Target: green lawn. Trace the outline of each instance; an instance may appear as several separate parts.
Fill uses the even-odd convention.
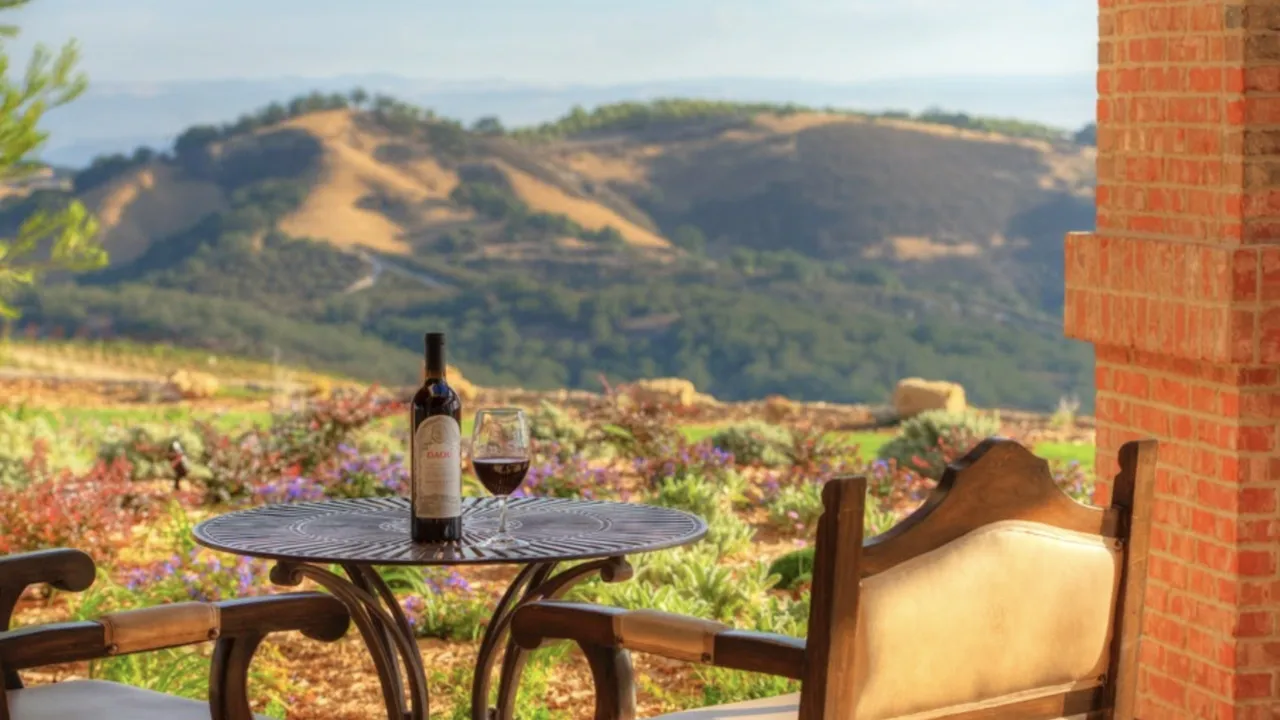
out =
[[[195,419],[212,421],[217,428],[228,431],[269,424],[271,417],[268,411],[248,410],[216,411],[199,410],[177,406],[168,408],[26,408],[19,411],[23,418],[45,418],[56,427],[82,427],[147,424],[175,425],[188,423]],[[1094,449],[1092,445],[1047,442],[1038,444],[1035,449],[1037,454],[1052,462],[1078,462],[1086,472],[1094,472]],[[876,457],[880,448],[893,437],[891,433],[875,432],[839,433],[843,441],[858,446],[860,457],[870,460]],[[688,440],[695,442],[708,439],[719,427],[715,425],[691,425],[682,427],[681,431]],[[385,432],[394,432],[405,422],[404,418],[398,416],[382,419],[373,427]],[[469,414],[463,418],[461,431],[464,437],[470,437],[474,424],[474,414]]]
[[[1056,461],[1065,462],[1077,462],[1087,473],[1093,473],[1095,466],[1095,446],[1071,443],[1051,442],[1044,442],[1037,445],[1035,450],[1038,455],[1052,462]]]
[[[1094,447],[1090,445],[1046,442],[1038,444],[1035,448],[1036,453],[1050,462],[1078,462],[1086,472],[1092,472],[1094,467]],[[836,434],[844,441],[858,446],[860,457],[868,460],[876,458],[880,448],[894,437],[891,433],[881,432],[853,432]],[[694,425],[680,428],[688,440],[695,442],[710,438],[719,428],[715,425]]]

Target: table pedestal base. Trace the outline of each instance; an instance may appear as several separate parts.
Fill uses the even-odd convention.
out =
[[[342,564],[346,578],[316,565],[281,561],[272,568],[270,577],[274,584],[291,587],[306,579],[314,581],[345,603],[371,655],[377,671],[389,720],[429,720],[429,695],[422,662],[414,632],[393,593],[371,565]],[[523,566],[500,600],[482,638],[477,657],[471,696],[471,720],[512,720],[525,657],[523,652],[506,635],[514,611],[526,602],[560,597],[575,585],[597,572],[606,583],[630,579],[633,568],[620,556],[580,563],[553,575],[559,562],[534,563]],[[488,704],[499,649],[504,649],[500,668],[496,707]]]
[[[512,582],[499,602],[483,636],[477,657],[472,689],[471,720],[512,720],[519,683],[525,660],[525,652],[506,636],[514,611],[527,602],[558,598],[578,583],[597,573],[607,582],[625,581],[631,577],[632,569],[624,557],[613,557],[578,564],[553,575],[557,562],[534,563],[525,566]],[[489,705],[492,676],[498,649],[506,641],[500,671],[496,706]]]
[[[315,565],[303,563],[280,562],[271,569],[270,578],[274,584],[291,587],[297,585],[306,577],[326,589],[346,605],[372,657],[378,675],[389,720],[429,720],[429,696],[420,654],[412,627],[391,590],[371,566],[355,564],[341,565],[348,579]],[[405,689],[409,690],[409,704],[405,703]]]

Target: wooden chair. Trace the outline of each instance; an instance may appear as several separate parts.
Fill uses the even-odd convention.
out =
[[[808,635],[806,640],[732,629],[720,623],[645,610],[631,611],[581,603],[542,601],[523,606],[513,618],[513,639],[527,650],[549,640],[572,639],[584,650],[596,685],[596,720],[631,720],[636,712],[629,649],[720,667],[778,675],[802,681],[799,694],[665,715],[666,720],[856,720],[962,718],[1133,718],[1156,451],[1154,440],[1124,445],[1111,507],[1099,508],[1074,502],[1055,485],[1046,463],[1015,442],[993,437],[950,466],[923,506],[883,535],[863,541],[865,478],[842,478],[826,483],[817,537]]]
[[[211,720],[252,720],[246,689],[250,659],[266,635],[273,632],[296,630],[313,639],[333,641],[343,637],[349,625],[349,614],[338,600],[322,593],[301,593],[207,603],[188,602],[109,614],[94,622],[71,622],[7,629],[19,597],[29,585],[45,583],[64,591],[83,591],[91,585],[97,572],[90,556],[77,550],[60,549],[0,557],[0,631],[0,669],[5,691],[0,698],[0,720]],[[208,703],[200,702],[110,682],[78,680],[24,688],[17,671],[35,667],[96,659],[211,641],[215,641]]]

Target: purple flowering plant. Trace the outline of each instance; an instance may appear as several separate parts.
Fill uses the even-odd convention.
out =
[[[649,487],[657,487],[670,480],[692,477],[698,477],[713,483],[726,480],[736,467],[733,454],[715,447],[710,442],[689,443],[681,438],[662,445],[662,451],[652,456],[633,459],[633,468],[647,483]]]
[[[173,554],[168,559],[125,570],[123,576],[123,587],[141,599],[140,605],[187,601],[209,601],[266,594],[271,586],[268,578],[269,566],[266,561],[240,557],[226,562],[218,554],[199,548],[193,548],[186,552]]]
[[[491,598],[477,591],[457,570],[440,568],[418,568],[405,567],[380,569],[383,579],[401,598],[401,608],[417,636],[451,640],[472,641],[479,638],[492,612]]]
[[[520,487],[512,493],[512,497],[541,496],[545,497],[619,500],[626,501],[630,495],[624,486],[622,474],[610,464],[594,465],[581,452],[565,456],[558,443],[539,444],[537,455]]]
[[[363,454],[352,445],[344,443],[337,447],[337,462],[327,467],[322,479],[326,495],[332,498],[391,497],[406,494],[408,486],[408,472],[402,455],[396,454],[387,455]]]

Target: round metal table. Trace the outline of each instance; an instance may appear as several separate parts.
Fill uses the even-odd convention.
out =
[[[526,547],[493,551],[477,545],[497,531],[498,501],[492,497],[463,499],[463,539],[457,543],[415,544],[409,537],[407,498],[365,498],[262,506],[210,518],[193,529],[196,542],[211,549],[276,561],[269,577],[278,585],[295,586],[308,577],[345,602],[377,668],[388,716],[392,720],[428,720],[429,696],[422,661],[412,629],[399,603],[374,568],[380,565],[450,565],[517,564],[524,565],[501,598],[481,640],[472,688],[472,720],[511,719],[524,655],[509,639],[503,641],[513,613],[523,602],[560,597],[575,584],[597,573],[608,583],[628,579],[632,573],[625,556],[689,544],[702,538],[707,529],[702,519],[682,511],[641,504],[547,498],[512,498],[508,505],[508,531],[529,543]],[[491,682],[498,649],[504,645],[496,707],[488,706]],[[336,574],[321,565],[340,565],[347,577]],[[584,561],[556,572],[557,566],[568,561]]]

